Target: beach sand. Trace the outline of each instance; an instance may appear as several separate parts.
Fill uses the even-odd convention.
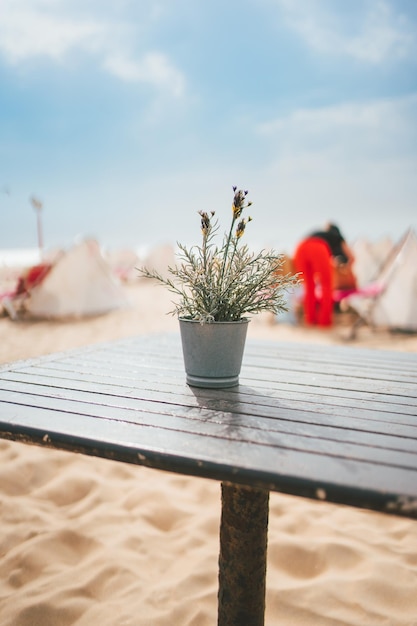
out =
[[[187,477],[115,462],[0,440],[0,626],[212,626],[217,620],[218,535],[220,511],[220,485],[214,481]],[[271,493],[267,572],[266,625],[345,626],[417,626],[417,522],[356,509]],[[132,307],[92,319],[61,322],[0,320],[0,359],[2,363],[131,335],[158,332],[177,332],[177,321],[165,313],[171,308],[169,293],[147,281],[126,288]],[[324,331],[278,323],[267,316],[261,316],[250,322],[248,337],[276,340],[339,344],[417,352],[417,337],[360,328],[355,339],[348,341],[349,325],[341,319],[332,330]]]

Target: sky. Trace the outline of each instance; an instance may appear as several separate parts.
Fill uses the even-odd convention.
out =
[[[152,246],[179,241],[188,245],[200,242],[199,210],[215,211],[222,231],[229,228],[234,185],[248,191],[252,219],[245,232],[247,244],[290,252],[300,239],[329,220],[338,224],[348,242],[364,237],[375,241],[389,236],[395,243],[409,227],[417,229],[417,1],[409,0],[134,0],[0,0],[0,249],[38,246],[37,215],[30,198],[39,199],[44,247],[70,247],[79,237],[92,236],[107,248]]]

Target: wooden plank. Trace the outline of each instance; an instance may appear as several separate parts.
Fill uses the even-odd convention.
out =
[[[345,459],[354,459],[412,469],[417,467],[416,440],[408,439],[402,440],[403,448],[399,437],[389,437],[372,433],[351,433],[346,429],[335,429],[336,432],[313,425],[303,428],[295,428],[293,423],[286,431],[279,420],[268,420],[267,425],[259,419],[242,419],[241,415],[204,409],[191,413],[187,408],[171,404],[140,401],[140,409],[135,408],[138,400],[130,401],[130,408],[126,408],[126,400],[121,398],[119,403],[111,404],[105,396],[100,395],[95,402],[87,401],[88,395],[82,392],[70,400],[62,394],[40,396],[26,393],[23,399],[20,392],[8,391],[6,401],[18,407],[28,406],[39,411],[49,409],[57,411],[56,420],[60,420],[60,414],[76,414],[138,425],[151,427],[172,432],[179,431],[183,438],[192,434],[217,438],[217,453],[221,461],[229,451],[230,443],[241,442],[252,443],[282,449],[298,450]]]
[[[275,402],[274,398],[264,398],[264,402],[254,403],[232,400],[219,400],[214,393],[211,398],[204,397],[204,401],[184,387],[183,393],[166,393],[162,391],[113,387],[109,392],[108,388],[101,385],[95,385],[94,389],[88,383],[49,386],[43,378],[43,384],[25,384],[19,381],[0,381],[0,400],[11,401],[13,392],[22,398],[34,396],[45,397],[45,403],[52,403],[54,399],[102,405],[115,408],[122,408],[159,413],[164,412],[183,416],[189,419],[206,420],[217,419],[220,413],[222,421],[237,419],[247,427],[253,427],[271,432],[295,432],[299,434],[321,436],[340,441],[363,442],[369,437],[375,447],[379,441],[391,441],[393,449],[416,450],[417,428],[417,419],[410,417],[411,425],[402,423],[393,423],[392,414],[384,415],[382,420],[378,420],[379,413],[366,409],[353,410],[349,407],[335,407],[330,405],[320,411],[313,411],[311,405],[306,403],[304,408],[293,408],[293,403]],[[391,417],[391,421],[383,421]]]
[[[353,368],[364,366],[366,370],[371,366],[380,369],[387,369],[393,374],[401,371],[416,380],[416,354],[389,351],[375,350],[336,346],[320,346],[282,342],[275,342],[271,348],[270,342],[262,341],[252,341],[247,343],[245,351],[244,361],[249,363],[252,357],[273,358],[279,360],[283,355],[289,355],[293,365],[296,361],[325,364],[330,361],[338,367],[348,364]],[[165,335],[157,338],[144,336],[131,338],[114,342],[93,345],[82,349],[83,354],[86,359],[103,350],[116,355],[123,353],[137,358],[142,350],[146,350],[149,356],[161,357],[161,348],[165,346],[165,352],[162,357],[166,361],[182,359],[181,347],[177,335]],[[81,352],[78,348],[61,354],[66,357],[72,354],[76,356]],[[45,363],[51,360],[51,356],[41,357]],[[20,361],[23,366],[31,361]],[[52,355],[54,360],[61,355]],[[0,371],[8,366],[3,366]]]
[[[313,410],[314,405],[310,403],[275,401],[275,398],[265,398],[257,404],[256,399],[251,396],[249,403],[246,396],[230,399],[219,399],[216,394],[201,394],[192,392],[185,386],[180,394],[178,388],[173,392],[143,389],[130,389],[126,387],[95,385],[79,382],[63,387],[59,385],[48,386],[43,378],[44,385],[32,385],[14,381],[0,381],[1,397],[7,401],[10,390],[20,393],[23,397],[27,394],[72,399],[83,398],[92,405],[106,403],[110,406],[122,406],[139,410],[145,407],[148,411],[157,413],[161,411],[162,402],[172,412],[180,412],[191,420],[194,416],[198,420],[200,415],[212,415],[216,418],[218,414],[231,419],[236,416],[247,425],[253,424],[271,431],[278,428],[285,431],[292,430],[309,432],[312,426],[330,428],[337,438],[343,439],[350,432],[350,438],[358,442],[362,432],[395,436],[396,445],[401,447],[401,437],[407,439],[407,447],[414,449],[412,442],[417,433],[417,421],[415,417],[407,415],[399,421],[396,414],[385,413],[381,414],[370,409],[355,409],[330,405],[320,407],[320,410]],[[191,412],[190,409],[205,409],[206,413]]]
[[[365,349],[333,345],[329,346],[325,345],[316,346],[312,344],[262,341],[248,341],[245,349],[244,362],[249,362],[254,358],[268,359],[272,358],[276,361],[275,366],[284,358],[288,357],[294,365],[298,362],[324,365],[330,362],[334,363],[338,369],[344,365],[355,368],[359,367],[383,369],[388,369],[392,373],[401,372],[411,375],[416,379],[417,373],[415,367],[409,366],[416,363],[416,355],[412,353]],[[123,344],[109,346],[110,349],[115,349],[116,353],[120,351],[126,355],[130,354],[135,355],[140,351],[141,343],[139,337],[137,341],[129,341]],[[167,357],[175,355],[181,358],[182,354],[180,344],[176,336],[167,336],[164,342],[171,354]]]
[[[353,433],[346,430],[317,427],[301,428],[275,421],[270,425],[255,419],[242,421],[239,415],[224,413],[220,422],[217,412],[200,411],[199,418],[187,416],[187,412],[178,407],[167,405],[154,406],[141,402],[141,411],[118,406],[96,405],[79,400],[75,403],[62,398],[26,396],[25,401],[33,408],[40,410],[53,408],[54,410],[69,414],[75,412],[93,417],[108,419],[173,431],[180,431],[184,437],[188,434],[197,434],[218,438],[218,456],[222,458],[231,442],[245,441],[285,449],[295,449],[344,458],[358,459],[381,464],[413,468],[417,467],[417,450],[416,441],[408,438],[390,437],[373,433]],[[22,401],[17,393],[10,392],[9,402],[22,407]]]
[[[391,389],[394,385],[400,394],[408,395],[416,401],[417,385],[411,376],[409,380],[402,376],[401,385],[393,373],[390,377],[386,375],[366,374],[355,375],[348,371],[345,375],[334,373],[336,366],[332,366],[333,372],[318,370],[314,370],[310,372],[292,370],[287,367],[282,368],[278,367],[274,370],[260,366],[253,367],[244,363],[242,370],[242,376],[254,381],[273,383],[291,383],[308,384],[316,386],[328,385],[332,388],[341,389],[365,391],[370,388],[371,380],[374,392],[385,393],[392,393]],[[114,375],[147,369],[148,365],[145,359],[137,359],[130,361],[117,362],[110,356],[105,360],[102,355],[97,355],[95,359],[90,360],[86,357],[81,360],[74,356],[54,362],[54,368],[62,368],[63,370],[84,372],[102,370],[115,373]],[[169,361],[165,359],[161,361],[153,359],[152,364],[155,369],[166,372],[171,372],[180,379],[180,370],[182,362],[178,359]],[[417,367],[417,357],[412,365]],[[48,367],[47,362],[43,366]]]
[[[348,412],[349,417],[359,409],[368,410],[368,414],[364,413],[365,419],[373,419],[369,412],[378,414],[379,419],[384,419],[384,413],[388,414],[386,418],[389,422],[399,420],[393,413],[403,416],[406,423],[413,424],[417,413],[416,402],[411,398],[406,406],[399,403],[404,397],[391,394],[379,394],[371,392],[356,392],[320,393],[320,388],[302,385],[276,385],[263,393],[259,391],[266,388],[260,385],[255,392],[243,384],[236,390],[218,390],[214,393],[209,390],[194,391],[200,404],[205,396],[213,402],[217,400],[219,409],[228,401],[249,404],[253,404],[252,410],[256,411],[258,406],[265,405],[280,409],[285,402],[291,402],[291,407],[304,409],[316,412],[326,411],[328,406],[337,407],[338,414],[342,416]],[[3,381],[19,381],[34,385],[48,384],[59,387],[65,380],[65,385],[74,389],[90,389],[92,384],[99,385],[104,392],[123,394],[123,390],[132,394],[132,383],[135,383],[140,372],[136,371],[125,376],[108,376],[102,367],[94,371],[78,371],[71,373],[68,369],[61,370],[61,364],[57,362],[57,366],[53,371],[54,376],[51,380],[51,370],[41,367],[34,369],[3,374]],[[156,393],[171,393],[181,387],[179,381],[164,375],[163,380],[155,380],[155,376],[141,376],[140,387]]]
[[[391,367],[391,374],[387,371],[381,372],[378,368],[360,370],[356,367],[342,369],[333,364],[319,369],[305,367],[301,368],[290,367],[285,362],[281,365],[277,362],[275,369],[262,365],[262,360],[254,366],[245,358],[242,370],[242,376],[254,382],[276,382],[308,384],[318,387],[323,386],[338,389],[366,391],[372,382],[374,392],[391,394],[394,385],[398,392],[415,401],[417,393],[417,384],[415,374],[417,367],[417,357],[410,355],[415,357],[409,360],[409,374],[404,374],[397,376]],[[140,369],[146,368],[146,360],[138,356],[129,361],[127,358],[118,361],[109,354],[106,362],[99,353],[89,358],[88,353],[80,364],[77,354],[65,360],[61,365],[64,369],[66,363],[69,370],[82,367],[85,371],[90,366],[93,372],[94,367],[116,372],[125,372],[133,368]],[[182,361],[179,355],[169,359],[159,355],[158,359],[153,358],[153,364],[158,370],[175,372],[177,378]]]
[[[417,383],[417,372],[415,367],[417,360],[412,354],[403,369],[395,368],[394,370],[391,362],[378,361],[370,363],[364,363],[360,361],[338,361],[326,359],[314,360],[309,358],[294,360],[287,355],[276,357],[270,353],[259,352],[251,356],[244,355],[244,366],[248,369],[256,369],[266,373],[272,369],[278,372],[282,371],[331,374],[342,377],[347,376],[355,378],[361,378],[386,381],[402,381],[413,384]],[[177,357],[165,358],[161,356],[153,358],[153,362],[164,369],[177,368],[181,358],[179,350]],[[141,362],[141,358],[130,351],[112,352],[113,357],[117,354],[119,358],[123,354],[123,362],[126,367],[135,365]],[[100,355],[96,354],[91,354],[86,357],[85,362],[101,362]],[[121,362],[121,358],[112,360]],[[75,354],[73,359],[77,358]]]

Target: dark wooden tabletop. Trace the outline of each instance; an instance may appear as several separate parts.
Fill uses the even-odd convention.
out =
[[[227,390],[206,390],[186,386],[179,335],[163,335],[131,338],[0,367],[0,436],[148,466],[166,470],[377,510],[417,518],[417,354],[295,343],[247,342],[239,387]]]

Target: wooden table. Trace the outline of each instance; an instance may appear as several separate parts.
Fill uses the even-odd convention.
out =
[[[260,625],[264,623],[268,500],[270,490],[376,510],[417,519],[417,354],[291,343],[247,342],[239,387],[228,390],[204,390],[186,386],[180,343],[177,334],[132,338],[12,364],[0,368],[0,437],[83,453],[222,481],[222,517],[220,525],[219,588],[219,625]]]

